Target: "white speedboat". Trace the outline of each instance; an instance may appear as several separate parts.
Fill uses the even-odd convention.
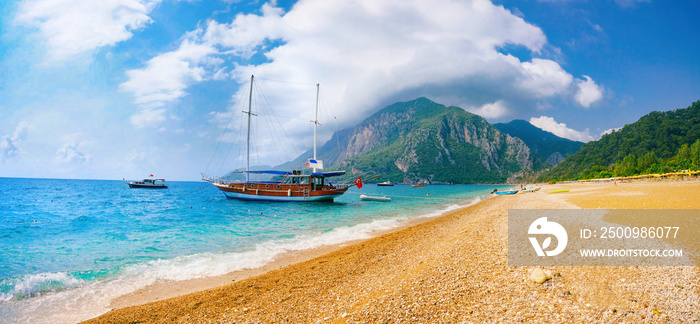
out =
[[[378,196],[374,196],[360,195],[360,199],[364,201],[370,201],[387,202],[391,202],[391,198],[384,196],[380,197]]]
[[[129,187],[132,188],[137,188],[160,189],[165,189],[169,188],[165,185],[165,179],[153,179],[147,178],[149,179],[144,179],[141,181],[133,181],[128,183]]]

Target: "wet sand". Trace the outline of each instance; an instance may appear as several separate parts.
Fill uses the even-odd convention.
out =
[[[262,269],[189,283],[162,283],[118,300],[113,305],[117,309],[87,322],[96,323],[138,323],[142,322],[181,323],[205,322],[224,323],[291,322],[295,323],[358,322],[600,322],[659,322],[700,321],[700,267],[545,267],[554,274],[552,279],[540,284],[528,280],[535,267],[508,267],[507,262],[507,209],[538,208],[664,208],[700,209],[700,182],[669,182],[574,184],[545,186],[540,192],[496,197],[446,215],[344,247],[334,247],[291,255]],[[546,191],[569,188],[569,193],[550,194]],[[160,299],[195,291],[200,291],[164,300]],[[123,307],[154,300],[144,305]]]

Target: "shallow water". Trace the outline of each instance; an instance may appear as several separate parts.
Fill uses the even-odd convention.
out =
[[[361,189],[353,188],[333,203],[294,203],[250,202],[226,199],[222,193],[208,183],[198,182],[167,182],[168,190],[131,189],[122,181],[30,179],[0,178],[0,305],[0,322],[60,323],[84,320],[106,312],[111,299],[147,286],[159,279],[182,280],[220,275],[242,269],[260,267],[282,253],[307,249],[370,237],[374,231],[395,228],[408,219],[435,216],[467,205],[487,196],[496,185],[433,185],[426,188],[415,188],[408,186],[381,187],[366,185]],[[359,194],[384,195],[393,198],[390,203],[360,201]]]

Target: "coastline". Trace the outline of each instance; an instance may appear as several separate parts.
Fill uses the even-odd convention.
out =
[[[111,305],[117,309],[87,322],[213,322],[232,321],[236,322],[403,321],[414,319],[421,321],[508,321],[531,320],[568,321],[642,321],[653,318],[677,320],[698,319],[699,267],[547,267],[560,275],[541,285],[529,282],[528,275],[533,267],[507,267],[507,210],[514,208],[700,208],[700,203],[691,200],[700,192],[699,182],[663,183],[620,183],[612,189],[613,184],[573,184],[544,186],[540,192],[520,195],[494,197],[434,218],[428,218],[368,239],[286,256],[262,268],[218,279],[207,284],[217,287],[206,289],[202,283],[192,283],[192,289],[178,281],[148,288],[154,291],[175,290],[180,294],[201,288],[206,290],[138,306],[122,308],[130,303],[116,300]],[[687,193],[672,199],[649,199],[659,197],[658,185],[669,191],[681,190]],[[545,194],[548,190],[576,188],[567,194]],[[611,196],[611,189],[618,199],[609,201],[600,198]],[[138,293],[131,298],[131,305],[139,303]]]
[[[148,303],[155,302],[217,287],[230,283],[243,280],[298,263],[313,259],[335,251],[344,247],[360,243],[366,240],[426,222],[464,208],[471,206],[487,199],[495,198],[487,196],[488,197],[476,197],[467,199],[467,203],[460,205],[455,209],[454,205],[431,213],[418,215],[405,220],[399,221],[397,225],[387,229],[380,229],[371,231],[368,238],[354,239],[334,244],[323,245],[308,249],[288,251],[276,257],[271,261],[259,267],[240,270],[218,276],[183,280],[159,280],[150,285],[127,294],[122,295],[112,300],[109,306],[112,310],[122,308],[141,305]]]

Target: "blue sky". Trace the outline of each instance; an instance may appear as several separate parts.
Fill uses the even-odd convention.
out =
[[[603,132],[625,125],[652,111],[684,108],[700,98],[700,29],[696,22],[700,7],[695,1],[576,0],[520,1],[453,0],[409,1],[405,0],[203,1],[147,0],[26,0],[2,2],[0,11],[0,177],[49,177],[54,178],[133,179],[152,174],[174,180],[197,180],[200,172],[219,174],[242,165],[239,127],[244,121],[242,101],[251,73],[258,77],[263,101],[273,110],[259,110],[254,122],[261,129],[276,129],[278,133],[255,132],[254,163],[276,165],[294,157],[310,147],[316,82],[322,85],[322,139],[327,139],[333,131],[354,125],[386,105],[423,96],[443,104],[458,106],[498,123],[521,118],[563,137],[586,141],[599,138]]]

